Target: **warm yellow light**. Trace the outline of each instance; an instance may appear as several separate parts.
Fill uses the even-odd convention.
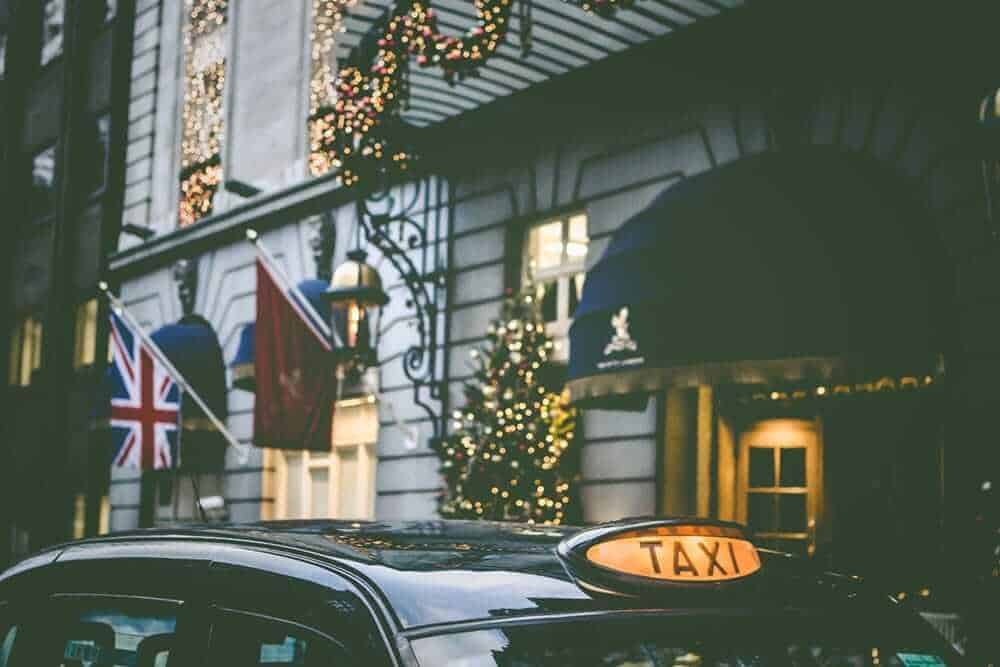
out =
[[[760,569],[760,560],[755,547],[748,540],[716,535],[677,535],[661,534],[668,531],[648,531],[619,537],[591,546],[585,556],[591,563],[625,574],[659,580],[701,582],[733,580],[750,575]]]

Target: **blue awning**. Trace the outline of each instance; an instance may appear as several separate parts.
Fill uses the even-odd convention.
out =
[[[689,386],[702,383],[764,383],[816,379],[827,381],[875,373],[923,372],[934,366],[944,346],[941,328],[948,318],[943,254],[930,217],[897,176],[864,159],[830,149],[810,149],[753,156],[677,183],[617,230],[600,260],[590,269],[570,333],[568,385],[575,402],[584,405],[619,407],[623,399],[671,386]]]
[[[254,371],[255,347],[255,322],[245,324],[241,329],[239,343],[235,354],[229,366],[233,379],[233,387],[253,392],[256,387]],[[307,279],[298,283],[298,289],[306,298],[324,321],[329,322],[330,316],[330,304],[323,296],[328,287],[328,283],[318,279]]]
[[[250,322],[241,327],[237,350],[229,366],[233,381],[233,387],[252,392],[256,390],[254,359],[255,361],[255,322]]]

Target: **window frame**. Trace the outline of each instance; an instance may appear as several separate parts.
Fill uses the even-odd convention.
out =
[[[9,366],[8,371],[7,386],[25,388],[32,386],[35,382],[35,375],[42,369],[42,348],[44,344],[44,319],[35,312],[26,312],[15,319],[15,326],[11,328],[8,355]],[[26,352],[25,341],[29,339],[33,340],[30,350]],[[28,362],[29,368],[25,372],[25,357],[26,353],[30,355]],[[30,324],[33,329],[30,333],[26,329]]]
[[[519,276],[521,288],[533,285],[537,288],[549,283],[556,283],[556,319],[545,322],[546,332],[554,344],[553,362],[567,364],[569,356],[569,329],[574,318],[570,310],[570,292],[573,288],[572,282],[581,276],[585,277],[591,239],[588,213],[585,207],[572,207],[533,219],[524,225],[521,241]],[[557,266],[537,270],[532,267],[533,237],[535,231],[553,223],[561,223],[561,259]],[[570,243],[574,242],[570,234],[572,220],[583,218],[587,251],[576,260],[570,259],[567,249]]]
[[[95,294],[90,294],[77,301],[74,311],[73,356],[74,373],[86,372],[96,367],[101,357],[99,353],[100,343],[99,343],[101,308],[100,299]],[[93,310],[92,328],[89,330],[91,341],[89,353],[90,359],[86,362],[81,361],[82,355],[86,356],[86,350],[82,349],[82,344],[80,340],[81,328],[81,314],[84,308],[89,308],[92,304]],[[84,327],[92,322],[89,317],[84,323]]]
[[[177,73],[173,83],[175,87],[173,144],[171,177],[173,185],[166,201],[169,214],[168,232],[180,232],[189,227],[199,225],[228,209],[225,201],[226,191],[225,184],[231,163],[230,156],[231,148],[230,141],[233,118],[232,103],[233,90],[236,83],[233,71],[236,59],[236,35],[239,3],[229,0],[227,4],[225,26],[225,50],[224,71],[225,81],[222,91],[221,115],[224,125],[221,136],[218,157],[222,178],[212,198],[212,210],[206,215],[186,225],[181,224],[180,214],[183,197],[181,175],[184,170],[184,125],[185,103],[189,81],[186,70],[188,54],[183,46],[189,19],[186,0],[177,1],[174,18],[178,21],[169,29],[176,30],[176,36],[180,45],[177,55]],[[158,81],[158,85],[170,85],[169,81]]]
[[[112,112],[110,107],[104,107],[96,111],[86,114],[95,121],[95,125],[105,118],[108,126],[107,135],[107,140],[104,146],[103,163],[101,171],[100,185],[87,191],[85,195],[87,203],[91,204],[99,202],[109,192],[109,186],[111,155],[113,122]]]
[[[370,520],[374,518],[375,483],[377,459],[375,451],[376,442],[335,445],[327,452],[273,450],[275,477],[274,519],[307,519],[318,518]],[[338,450],[356,448],[358,455],[358,468],[361,472],[356,483],[357,491],[361,491],[365,497],[364,516],[339,516],[339,480],[341,456]],[[312,510],[312,470],[327,469],[327,516],[315,516]],[[288,507],[290,466],[286,457],[289,453],[302,457],[299,473],[298,489],[300,496],[298,503],[303,516],[289,517]],[[311,459],[320,456],[325,457],[316,461]]]
[[[0,30],[0,83],[6,78],[6,55],[9,48],[9,33],[5,30]]]
[[[38,48],[37,65],[40,71],[46,70],[52,67],[63,59],[65,55],[66,39],[66,25],[67,9],[68,3],[64,0],[43,0],[38,17]],[[50,2],[62,2],[62,31],[60,37],[60,43],[58,52],[50,56],[48,60],[45,59],[46,37],[46,9]]]
[[[152,596],[112,593],[76,593],[50,592],[58,587],[51,578],[54,573],[49,572],[46,586],[33,594],[21,594],[14,600],[0,600],[0,614],[4,623],[9,623],[19,626],[19,637],[15,641],[12,654],[21,658],[14,664],[36,664],[40,657],[52,655],[57,648],[52,645],[52,632],[62,633],[66,626],[74,621],[74,611],[82,605],[93,607],[121,605],[123,611],[129,603],[147,604],[152,603],[175,608],[175,626],[176,646],[182,657],[190,655],[199,658],[201,649],[197,642],[192,642],[191,638],[197,636],[197,624],[192,622],[193,604],[176,599]],[[21,620],[15,622],[11,620],[11,611],[20,612]]]
[[[272,470],[271,489],[274,500],[271,519],[332,518],[370,520],[375,517],[376,481],[377,476],[378,408],[372,395],[366,399],[350,399],[338,402],[331,433],[330,449],[322,451],[267,449],[266,454],[269,460],[265,462],[265,468]],[[357,453],[357,466],[359,473],[356,480],[355,493],[363,497],[362,516],[340,516],[339,497],[339,480],[342,450],[354,448]],[[374,427],[370,439],[344,438],[338,442],[336,411],[370,407],[370,412],[359,413],[357,419],[372,419]],[[312,509],[312,470],[327,469],[327,516],[322,517],[314,516]],[[289,454],[301,457],[297,490],[299,494],[298,504],[301,516],[289,516],[288,505],[290,494],[290,466],[287,458]],[[340,420],[348,419],[345,414]]]
[[[33,203],[30,198],[27,206],[29,224],[40,226],[52,223],[55,219],[56,213],[59,183],[58,165],[59,157],[59,139],[51,139],[37,145],[28,155],[28,169],[29,185],[33,192],[35,185],[35,161],[42,153],[52,150],[53,158],[51,190],[53,194],[53,200],[51,209],[40,214],[31,207]]]
[[[338,651],[346,656],[350,656],[351,652],[345,644],[322,630],[294,620],[279,617],[264,613],[238,609],[221,604],[212,604],[209,609],[208,623],[211,629],[209,640],[205,647],[204,656],[206,660],[212,657],[213,647],[212,641],[216,633],[216,624],[219,618],[226,616],[232,618],[244,618],[287,626],[302,631],[306,634],[316,636],[336,646]]]

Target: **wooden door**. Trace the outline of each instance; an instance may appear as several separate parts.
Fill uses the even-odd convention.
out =
[[[822,509],[822,475],[821,434],[818,420],[794,419],[769,419],[754,423],[741,434],[739,448],[737,509],[739,520],[751,526],[759,545],[802,555],[810,555],[815,552],[816,531]]]

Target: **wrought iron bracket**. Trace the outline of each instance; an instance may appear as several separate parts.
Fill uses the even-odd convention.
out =
[[[413,310],[416,341],[406,349],[401,358],[405,377],[412,385],[414,403],[426,413],[433,426],[433,439],[445,434],[443,408],[433,405],[443,399],[447,391],[447,381],[437,377],[441,322],[439,315],[445,311],[444,305],[450,272],[440,254],[439,245],[447,242],[443,221],[422,211],[421,205],[427,201],[428,180],[420,177],[395,194],[389,185],[358,199],[356,203],[358,226],[366,242],[378,250],[397,272],[407,291],[406,308]]]

